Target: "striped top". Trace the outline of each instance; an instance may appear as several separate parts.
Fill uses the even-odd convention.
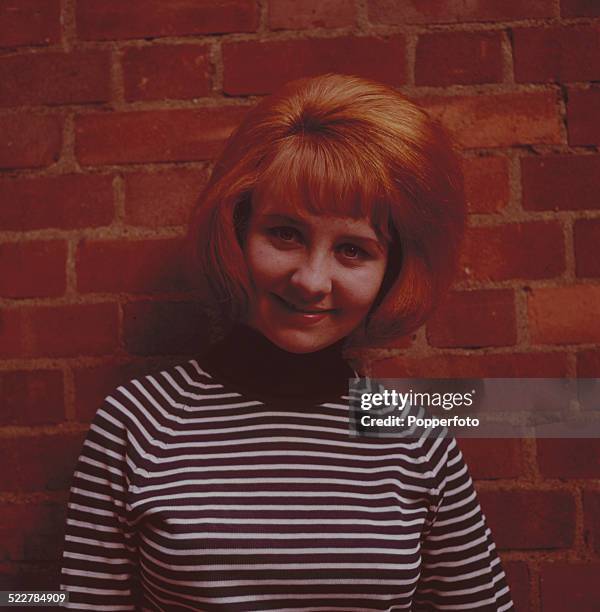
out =
[[[342,395],[317,403],[304,400],[284,401],[245,394],[207,372],[198,361],[192,360],[174,368],[131,381],[109,396],[96,414],[77,465],[69,502],[61,588],[70,592],[70,607],[82,610],[322,611],[429,610],[513,610],[503,571],[460,451],[452,438],[385,439],[348,436],[349,397]]]

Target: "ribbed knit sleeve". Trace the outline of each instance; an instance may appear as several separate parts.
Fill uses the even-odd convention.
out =
[[[448,439],[447,452],[440,462],[438,500],[423,533],[421,574],[413,601],[415,612],[439,610],[481,610],[497,612],[514,609],[505,577],[491,534],[481,509],[466,465],[454,439]]]
[[[136,536],[126,517],[126,494],[131,466],[127,464],[128,433],[119,412],[107,400],[95,416],[76,467],[69,499],[64,550],[61,589],[68,591],[70,600],[68,608],[83,610],[136,610],[137,558]]]

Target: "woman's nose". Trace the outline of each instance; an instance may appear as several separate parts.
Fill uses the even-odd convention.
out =
[[[326,295],[332,291],[332,284],[331,271],[327,263],[320,258],[312,258],[304,261],[291,276],[290,282],[300,298],[304,300],[311,300]]]

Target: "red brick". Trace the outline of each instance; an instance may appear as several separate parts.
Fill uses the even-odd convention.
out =
[[[542,28],[518,28],[513,31],[515,72],[515,79],[519,82],[539,82],[556,81],[560,82],[600,80],[600,27],[586,26]]]
[[[367,37],[344,37],[324,39],[310,39],[262,42],[252,41],[223,44],[224,72],[224,92],[233,95],[270,93],[286,82],[296,78],[312,76],[329,72],[350,74],[371,78],[392,85],[402,84],[405,79],[405,43],[403,37],[397,35],[386,39]]]
[[[593,479],[600,478],[600,439],[565,439],[541,439],[537,441],[538,462],[542,475],[547,478],[575,479],[580,478],[589,478]]]
[[[577,376],[581,378],[600,378],[600,350],[592,350],[582,351],[577,354]]]
[[[112,303],[76,304],[57,306],[38,306],[4,309],[0,313],[0,357],[47,357],[107,354],[113,352],[117,345],[117,305]]]
[[[79,116],[76,121],[76,154],[79,161],[84,165],[162,161],[206,160],[215,157],[228,137],[246,112],[246,107],[225,107],[188,110],[145,111],[108,113]]]
[[[591,546],[595,553],[600,553],[600,523],[597,518],[600,516],[600,491],[596,490],[584,490],[583,495],[584,520],[585,530],[585,538],[587,543]]]
[[[69,53],[41,53],[6,56],[0,60],[0,76],[3,86],[0,90],[0,106],[8,106],[47,104],[70,104],[108,101],[110,97],[110,65],[108,52],[92,50]]]
[[[167,171],[149,173],[144,171],[125,175],[125,206],[126,212],[125,219],[128,224],[149,227],[161,227],[187,224],[192,210],[198,199],[208,179],[207,170],[185,169],[176,169]]]
[[[77,24],[79,37],[89,40],[111,40],[165,36],[183,36],[187,35],[255,31],[258,24],[257,4],[251,0],[230,0],[226,2],[219,0],[205,0],[198,2],[187,0],[169,0],[168,4],[161,0],[129,0],[125,3],[121,0],[79,0],[77,4]]]
[[[524,466],[522,443],[520,439],[499,439],[465,438],[459,440],[458,444],[464,456],[472,477],[476,480],[485,479],[518,478],[523,474]]]
[[[130,101],[164,99],[186,99],[207,96],[211,89],[209,47],[202,45],[161,45],[152,47],[130,48],[125,51],[123,58],[123,66],[125,89],[125,98]]]
[[[125,347],[130,353],[143,355],[180,354],[199,354],[205,351],[209,343],[211,323],[201,304],[197,302],[155,302],[146,301],[126,304],[124,308],[124,335]]]
[[[537,377],[558,378],[567,376],[568,371],[567,354],[553,352],[551,353],[511,353],[470,355],[444,354],[425,357],[416,357],[402,356],[375,361],[372,366],[374,376],[382,378],[417,377],[454,378],[484,378],[489,377],[512,378],[516,377],[529,378]]]
[[[497,546],[502,549],[545,549],[568,548],[573,545],[575,528],[575,501],[571,492],[542,490],[500,490],[498,491],[480,491],[481,505],[495,538]]]
[[[0,47],[13,47],[27,45],[46,45],[59,42],[60,38],[60,0],[0,0]]]
[[[0,483],[0,490],[9,491],[27,491],[60,490],[68,489],[72,477],[75,464],[81,450],[84,434],[76,433],[61,433],[59,434],[5,438],[0,448],[0,463],[4,466],[2,483]]]
[[[462,0],[407,0],[400,2],[393,0],[368,0],[369,17],[372,22],[396,25],[400,23],[443,23],[477,21],[495,21],[516,20],[534,18],[546,18],[554,16],[553,0],[531,0],[527,2],[520,0],[505,0],[501,2],[494,0],[479,0],[475,2],[466,2]]]
[[[506,158],[498,156],[489,156],[485,157],[472,157],[463,159],[463,170],[465,182],[465,189],[468,205],[469,213],[488,213],[499,212],[507,206],[510,197],[508,163]]]
[[[531,341],[540,344],[570,344],[594,342],[600,342],[600,319],[597,315],[600,310],[600,286],[588,285],[576,285],[563,287],[535,288],[529,295],[528,307]]]
[[[442,86],[454,84],[496,83],[502,81],[502,52],[500,32],[462,32],[439,32],[424,34],[419,37],[416,50],[415,79],[417,85],[432,85]]]
[[[516,344],[516,325],[514,297],[512,290],[490,290],[488,291],[467,291],[451,293],[427,325],[427,336],[431,346],[446,347],[467,347],[508,346]]]
[[[597,195],[600,191],[600,155],[557,155],[538,157],[525,157],[521,159],[521,165],[523,196],[523,207],[528,210],[573,210],[596,209],[600,208],[600,199]]]
[[[64,505],[50,502],[33,504],[0,504],[0,559],[33,561],[42,560],[53,560],[60,557],[62,543],[60,538],[62,534],[65,515]],[[49,548],[48,543],[53,543]]]
[[[343,0],[271,0],[269,4],[269,28],[273,30],[284,29],[302,29],[320,27],[331,28],[353,26],[356,21],[356,9],[354,3]]]
[[[0,168],[22,168],[47,166],[58,160],[60,153],[62,141],[62,123],[60,118],[48,115],[12,114],[0,116],[0,132],[3,136],[0,140]]]
[[[587,90],[570,90],[567,105],[567,124],[569,145],[600,145],[600,87]]]
[[[13,371],[0,372],[0,397],[2,397],[2,411],[0,415],[0,425],[35,425],[44,423],[61,422],[64,418],[63,375],[61,371],[55,370],[19,370]]]
[[[564,17],[596,17],[600,16],[600,4],[598,4],[597,0],[561,0],[561,15]]]
[[[518,278],[531,279],[554,278],[565,271],[565,250],[562,228],[557,222],[541,222],[517,223],[489,227],[471,227],[467,229],[460,265],[460,278],[484,281],[499,281]]]
[[[507,560],[503,559],[502,561],[506,574],[506,579],[511,591],[511,595],[516,610],[532,610],[530,599],[530,573],[527,563],[523,561]]]
[[[112,177],[99,175],[82,175],[61,175],[50,177],[0,180],[0,229],[21,231],[50,228],[73,229],[88,227],[96,227],[110,224],[114,216],[114,208],[112,184]]]
[[[597,612],[600,599],[600,582],[597,578],[600,574],[600,564],[596,561],[589,561],[585,563],[575,563],[559,562],[542,564],[540,577],[541,597],[542,608],[544,612]]]
[[[39,241],[35,242],[4,243],[0,245],[0,296],[14,298],[41,297],[59,296],[64,294],[66,287],[66,267],[67,247],[64,241]]]
[[[77,280],[78,290],[83,293],[96,292],[111,292],[146,293],[182,290],[186,287],[183,275],[183,260],[184,246],[181,239],[159,239],[153,240],[119,241],[108,240],[104,241],[82,241],[79,245],[77,255]]]
[[[574,238],[576,262],[576,273],[578,277],[596,277],[600,276],[600,258],[598,255],[598,246],[600,243],[600,219],[580,219],[575,221],[574,228]]]
[[[452,97],[448,96],[415,100],[421,103],[452,132],[459,143],[465,147],[505,147],[528,144],[561,144],[561,123],[554,93],[535,93],[515,93]]]

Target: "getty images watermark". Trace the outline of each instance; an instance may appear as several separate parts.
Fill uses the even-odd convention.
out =
[[[459,437],[503,438],[543,437],[554,438],[600,438],[600,379],[361,379],[350,380],[350,403],[351,409],[350,430],[353,435],[388,437],[454,436]]]

